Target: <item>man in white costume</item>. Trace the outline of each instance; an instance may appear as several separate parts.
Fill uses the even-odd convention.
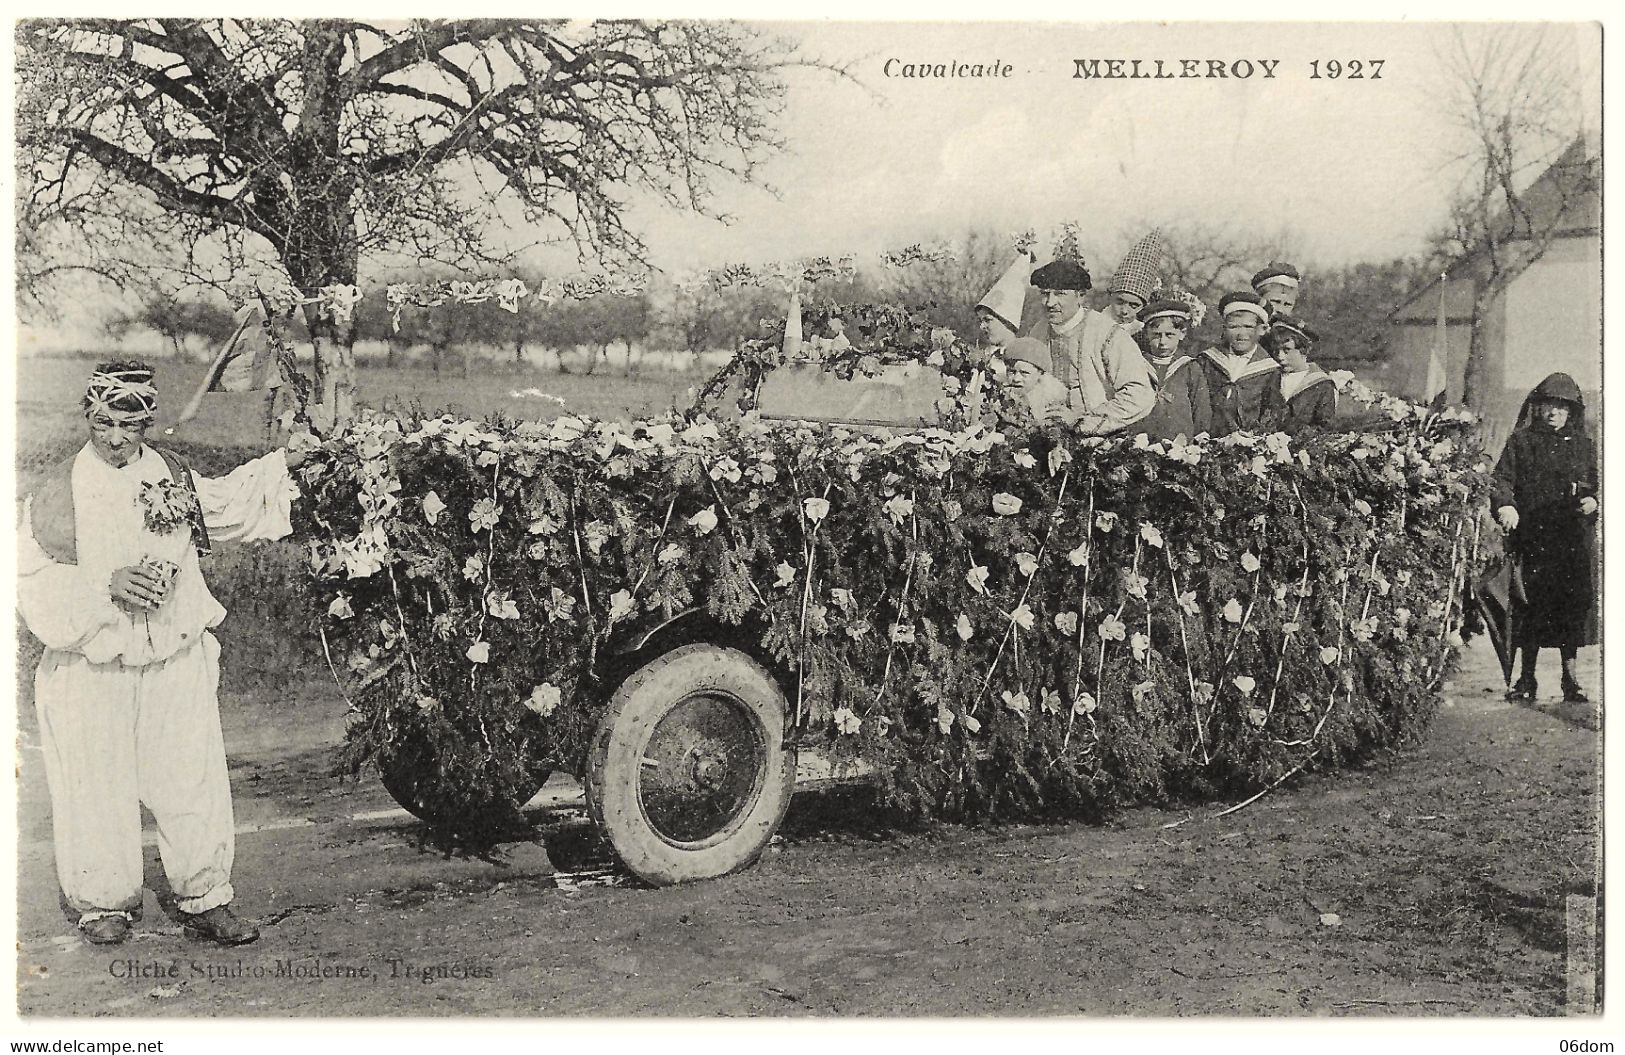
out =
[[[90,378],[83,403],[90,439],[78,453],[49,472],[26,504],[19,536],[19,609],[28,628],[46,647],[35,674],[35,699],[52,807],[57,875],[65,902],[88,941],[110,945],[126,939],[143,897],[140,804],[145,803],[156,819],[161,857],[188,937],[232,945],[254,941],[259,930],[231,913],[234,821],[217,700],[219,644],[209,631],[226,616],[201,575],[197,552],[209,542],[275,539],[290,533],[290,505],[298,493],[288,471],[304,459],[297,451],[274,451],[216,479],[195,477],[175,455],[144,443],[158,402],[151,369],[140,362],[103,364]]]
[[[1082,264],[1069,259],[1052,261],[1032,272],[1030,283],[1039,290],[1046,316],[1028,335],[1050,345],[1055,376],[1068,391],[1068,406],[1057,416],[1085,435],[1103,435],[1122,431],[1151,413],[1157,396],[1143,355],[1130,334],[1105,314],[1086,307],[1084,296],[1091,287],[1090,274]]]

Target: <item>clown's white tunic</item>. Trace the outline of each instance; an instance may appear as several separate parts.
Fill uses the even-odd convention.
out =
[[[47,646],[35,675],[35,697],[52,806],[58,879],[69,906],[80,913],[139,908],[143,881],[139,805],[145,802],[157,821],[160,853],[180,910],[196,913],[230,902],[234,828],[217,699],[219,644],[209,632],[226,614],[206,586],[188,530],[159,535],[146,528],[139,496],[142,483],[170,478],[164,460],[148,447],[123,469],[106,464],[88,444],[73,460],[71,476],[78,564],[55,563],[35,539],[29,506],[19,536],[19,608],[28,628]],[[280,451],[261,457],[218,479],[196,478],[198,496],[211,539],[225,542],[281,538],[290,532],[290,506],[297,492]],[[145,556],[166,559],[180,566],[169,596],[155,612],[132,615],[111,602],[108,583],[114,570],[139,563]]]

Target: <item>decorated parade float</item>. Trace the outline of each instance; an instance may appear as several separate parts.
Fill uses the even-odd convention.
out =
[[[866,781],[895,818],[1099,819],[1128,804],[1246,800],[1300,772],[1343,768],[1419,736],[1427,726],[1461,641],[1463,588],[1481,563],[1488,471],[1468,414],[1410,405],[1337,374],[1347,430],[1150,442],[1143,434],[1090,439],[1001,414],[993,368],[975,348],[899,308],[811,303],[749,344],[707,385],[689,412],[636,421],[479,421],[366,413],[330,435],[299,474],[312,606],[329,664],[351,707],[347,762],[376,766],[400,803],[444,829],[475,837],[509,822],[554,770],[580,777],[590,813],[630,871],[657,885],[717,876],[753,863],[778,827],[797,782]],[[809,351],[796,333],[827,333],[830,317],[845,323],[842,345]]]

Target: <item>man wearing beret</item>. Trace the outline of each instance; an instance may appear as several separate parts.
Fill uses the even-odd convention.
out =
[[[1068,391],[1067,407],[1057,415],[1085,435],[1102,435],[1121,431],[1150,413],[1156,397],[1145,361],[1131,334],[1105,314],[1087,309],[1083,295],[1092,287],[1088,270],[1079,262],[1058,259],[1034,271],[1030,282],[1039,291],[1046,316],[1028,335],[1048,344],[1052,355],[1054,376]]]
[[[1292,264],[1272,262],[1252,276],[1251,287],[1262,299],[1272,314],[1293,315],[1299,295],[1301,280],[1298,270]]]

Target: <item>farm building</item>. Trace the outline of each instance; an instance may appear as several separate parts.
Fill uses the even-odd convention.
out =
[[[1554,370],[1571,374],[1583,390],[1594,421],[1600,408],[1602,331],[1600,154],[1594,141],[1582,136],[1573,143],[1521,196],[1529,215],[1528,229],[1540,233],[1557,226],[1547,250],[1493,302],[1486,318],[1483,410],[1492,450],[1497,450],[1514,424],[1523,396]],[[1441,293],[1445,318],[1447,395],[1453,403],[1461,400],[1468,355],[1474,297],[1488,270],[1485,254],[1477,253],[1455,261],[1442,285],[1438,279],[1415,291],[1392,315],[1388,381],[1392,391],[1413,398],[1425,398],[1430,356],[1437,338]]]

